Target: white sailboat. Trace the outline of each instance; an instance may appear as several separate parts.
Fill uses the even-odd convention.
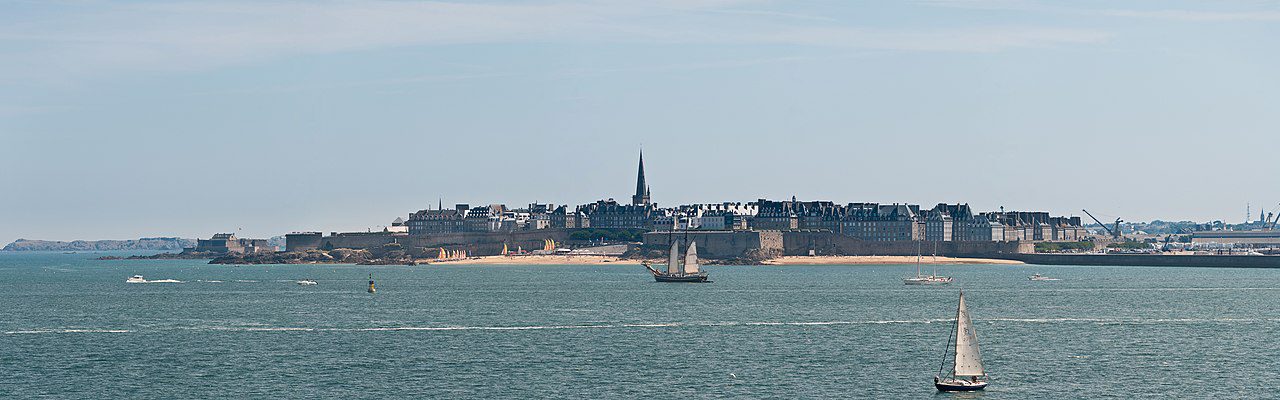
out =
[[[918,245],[918,250],[916,268],[916,275],[913,277],[908,277],[903,279],[905,285],[925,285],[948,284],[952,282],[954,278],[943,276],[937,276],[936,266],[935,268],[934,274],[926,276],[921,273],[921,258]]]
[[[977,337],[965,301],[963,292],[961,290],[958,307],[954,335],[955,339],[953,347],[949,335],[948,345],[944,353],[943,361],[938,374],[934,379],[935,387],[941,391],[968,391],[981,390],[989,384],[989,378],[985,372],[981,359]],[[949,360],[953,366],[950,376],[943,374]],[[948,359],[947,355],[951,354],[954,348],[954,358]]]

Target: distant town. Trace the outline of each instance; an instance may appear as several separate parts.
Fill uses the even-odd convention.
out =
[[[1092,230],[1077,216],[1055,216],[1043,210],[975,210],[967,204],[937,204],[930,207],[904,203],[843,203],[797,199],[689,204],[661,207],[653,198],[641,153],[638,161],[634,192],[625,203],[609,198],[578,205],[532,203],[519,208],[500,204],[455,204],[449,207],[438,201],[435,206],[411,212],[376,232],[295,232],[285,235],[283,252],[268,256],[281,250],[264,239],[245,239],[225,232],[200,240],[186,254],[231,254],[227,262],[362,262],[407,263],[442,261],[471,257],[564,254],[587,254],[653,258],[673,240],[697,242],[704,258],[751,262],[786,256],[850,255],[943,255],[963,257],[1000,257],[1032,253],[1135,253],[1180,252],[1206,254],[1245,254],[1280,246],[1280,235],[1274,234],[1274,217],[1262,215],[1256,231],[1232,231],[1217,225],[1178,226],[1178,234],[1151,234],[1135,230],[1131,224],[1127,233],[1119,218],[1109,224],[1095,218]],[[324,253],[345,250],[336,257]]]
[[[967,204],[856,203],[798,199],[688,204],[663,207],[654,201],[641,152],[638,161],[634,191],[626,203],[609,198],[578,205],[532,203],[519,208],[500,204],[444,206],[443,201],[400,217],[381,229],[362,232],[295,232],[269,239],[238,238],[234,233],[217,233],[206,239],[151,238],[134,241],[54,242],[21,240],[6,246],[5,250],[75,250],[184,248],[181,254],[160,254],[152,258],[212,258],[219,263],[299,263],[332,262],[404,264],[451,261],[486,256],[591,255],[639,259],[658,258],[671,241],[697,242],[702,257],[725,262],[753,263],[788,256],[900,256],[923,255],[1011,259],[1054,264],[1055,259],[1028,259],[1034,254],[1270,255],[1280,253],[1280,234],[1275,230],[1280,214],[1260,212],[1257,220],[1241,224],[1173,222],[1138,224],[1100,220],[1087,210],[1091,225],[1078,216],[1056,216],[1042,210],[975,210]]]

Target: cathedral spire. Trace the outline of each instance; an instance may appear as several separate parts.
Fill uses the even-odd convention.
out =
[[[645,179],[643,159],[643,152],[641,149],[638,167],[636,190],[632,198],[632,205],[648,205],[650,202],[650,196],[647,183]]]

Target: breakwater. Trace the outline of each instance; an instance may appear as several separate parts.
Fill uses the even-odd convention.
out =
[[[1049,265],[1110,266],[1190,267],[1231,268],[1280,268],[1280,256],[1209,255],[1158,255],[1136,254],[998,254],[990,256],[994,258],[1015,260],[1030,264]]]

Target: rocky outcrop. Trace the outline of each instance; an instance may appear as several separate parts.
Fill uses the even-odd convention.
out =
[[[157,238],[142,238],[134,240],[101,240],[91,241],[79,240],[67,242],[63,241],[52,241],[19,239],[5,246],[1,251],[99,251],[122,250],[180,250],[186,247],[193,247],[197,244],[195,239],[190,239],[171,237],[159,237]]]
[[[151,255],[135,255],[126,257],[112,256],[106,256],[97,258],[97,260],[145,260],[168,259],[210,259],[218,257],[222,253],[188,251],[177,253],[162,253]]]
[[[412,264],[415,260],[402,252],[388,252],[376,255],[368,250],[358,249],[334,249],[332,250],[312,250],[297,252],[286,252],[243,254],[232,254],[222,255],[211,260],[209,264],[351,264],[374,265],[391,265]]]

